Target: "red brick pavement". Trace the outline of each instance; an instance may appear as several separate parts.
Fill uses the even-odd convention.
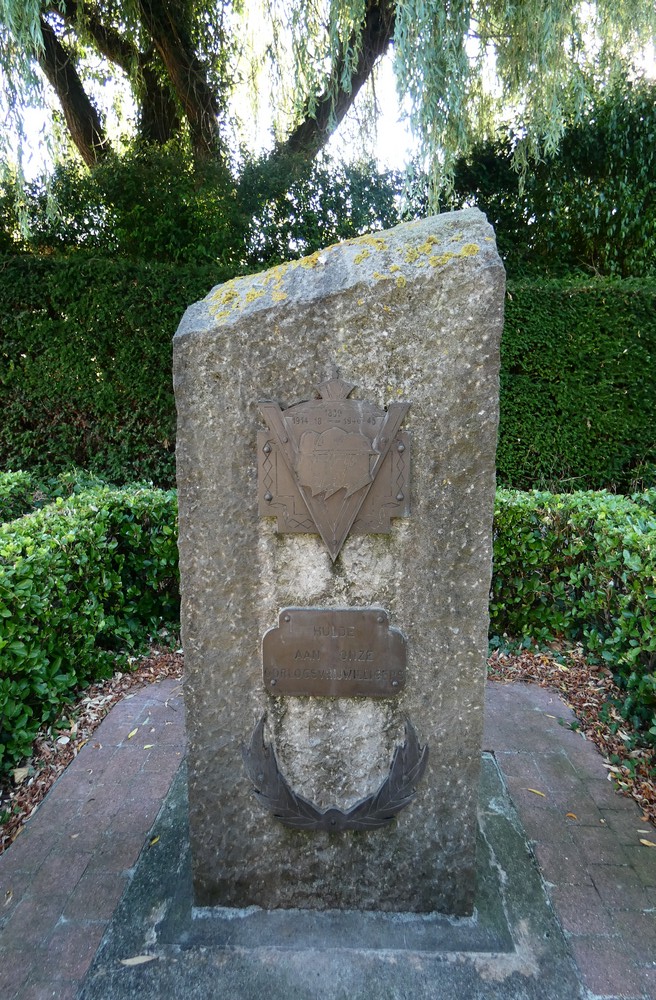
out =
[[[584,984],[593,996],[656,999],[656,849],[640,845],[640,838],[656,841],[656,831],[641,819],[641,810],[632,800],[616,794],[597,748],[569,726],[575,717],[557,696],[534,685],[493,683],[487,690],[485,749],[494,752],[527,835],[533,846],[553,906],[568,938]]]
[[[15,842],[0,858],[0,996],[6,1000],[66,1000],[74,998],[123,891],[183,755],[185,742],[181,681],[168,679],[133,691],[116,705],[54,786]]]

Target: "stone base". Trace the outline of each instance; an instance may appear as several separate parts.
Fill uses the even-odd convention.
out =
[[[156,850],[146,848],[79,995],[79,1000],[159,1000],[167,995],[206,1000],[219,995],[241,1000],[288,1000],[292,996],[298,1000],[368,1000],[372,997],[399,998],[447,997],[496,998],[500,1000],[576,1000],[584,995],[571,956],[550,906],[538,870],[493,758],[483,757],[479,818],[478,884],[474,916],[456,919],[437,914],[271,911],[257,909],[193,908],[184,769],[177,778],[150,836],[159,836]],[[157,957],[148,964],[132,968],[122,966],[119,960],[146,953]]]

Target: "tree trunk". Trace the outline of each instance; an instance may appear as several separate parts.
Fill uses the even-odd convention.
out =
[[[277,149],[274,154],[300,156],[311,159],[322,149],[353,103],[359,91],[368,78],[377,59],[386,52],[393,38],[395,23],[395,3],[391,0],[371,0],[368,7],[363,28],[359,60],[348,90],[337,85],[343,70],[343,59],[338,59],[332,71],[330,84],[318,99],[314,115],[306,118]],[[349,45],[354,48],[357,39],[352,36]]]
[[[180,130],[180,117],[174,95],[168,87],[162,85],[153,66],[143,61],[141,67],[141,81],[135,87],[138,96],[139,112],[139,133],[141,138],[148,143],[163,145]]]
[[[97,110],[86,94],[71,57],[62,46],[51,26],[42,17],[41,25],[44,47],[39,56],[40,66],[58,96],[71,137],[84,161],[89,167],[93,167],[109,150],[109,145]]]
[[[196,56],[182,24],[176,21],[171,12],[161,0],[139,0],[138,4],[142,20],[165,67],[175,93],[189,124],[192,145],[196,158],[202,161],[216,156],[220,150],[218,124],[219,104],[215,94],[208,82],[204,65]]]

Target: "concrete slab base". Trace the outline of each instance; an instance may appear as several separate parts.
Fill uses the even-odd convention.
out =
[[[479,804],[478,871],[476,909],[472,918],[452,918],[444,915],[342,911],[309,911],[211,908],[198,911],[192,907],[185,771],[180,770],[149,838],[160,838],[142,853],[132,879],[108,929],[79,994],[79,1000],[155,1000],[176,996],[197,1000],[219,997],[234,1000],[399,1000],[425,998],[499,998],[505,1000],[582,1000],[587,996],[565,940],[549,903],[539,871],[492,754],[484,756]],[[122,965],[124,960],[147,955],[151,960],[139,965]]]

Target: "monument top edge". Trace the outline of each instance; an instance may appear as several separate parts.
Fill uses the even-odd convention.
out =
[[[503,267],[497,252],[494,231],[483,213],[477,208],[469,208],[406,223],[328,246],[308,256],[280,264],[263,272],[237,277],[214,287],[206,297],[189,308],[177,330],[177,338],[201,329],[233,324],[247,315],[327,296],[332,292],[350,287],[384,285],[401,292],[417,281],[436,279],[455,267],[480,268]]]

